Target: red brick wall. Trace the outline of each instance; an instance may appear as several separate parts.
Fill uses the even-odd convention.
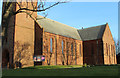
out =
[[[41,64],[45,65],[49,65],[47,64],[54,65],[63,65],[64,62],[64,65],[75,65],[75,64],[79,65],[83,65],[83,53],[84,55],[84,63],[91,64],[117,64],[116,59],[115,46],[113,38],[109,28],[108,24],[107,24],[102,40],[96,40],[84,41],[85,42],[71,38],[66,37],[59,35],[53,34],[48,32],[44,32],[44,29],[40,28],[40,27],[37,23],[35,24],[34,20],[26,14],[24,13],[20,13],[15,16],[12,16],[9,23],[8,27],[9,26],[7,33],[9,34],[6,39],[7,39],[6,42],[3,42],[3,51],[8,51],[9,53],[10,61],[9,61],[12,65],[12,61],[16,62],[18,60],[15,60],[18,53],[18,48],[21,49],[22,47],[21,45],[29,44],[29,45],[26,50],[22,50],[22,52],[27,52],[27,53],[24,59],[20,60],[23,65],[23,67],[29,66],[33,66],[34,65],[33,60],[33,56],[36,55],[45,55],[45,61]],[[23,7],[27,7],[32,8],[31,3],[28,3],[28,5],[24,2],[22,3]],[[50,51],[50,40],[52,37],[52,44],[53,42],[52,49],[52,54]],[[19,6],[14,3],[14,9],[17,10],[19,9]],[[36,12],[32,14],[32,16],[37,17],[37,12]],[[62,42],[63,40],[63,44],[64,50],[63,48],[64,56],[62,53]],[[73,44],[73,53],[72,55],[71,44]],[[21,46],[18,46],[18,44],[15,43],[17,42],[21,43],[19,44]],[[36,5],[37,5],[37,3],[33,3]],[[98,45],[97,46],[97,41],[98,41]],[[5,58],[2,59],[5,60]],[[4,52],[3,55],[4,57]],[[104,53],[104,57],[103,55]]]
[[[83,56],[84,64],[87,63],[85,64],[93,65],[104,64],[103,61],[104,61],[103,58],[103,49],[102,45],[103,47],[102,40],[91,40],[89,41],[84,41],[83,44],[84,48],[83,46]],[[98,43],[98,44],[97,45],[97,43]]]
[[[45,62],[44,60],[43,65],[48,65],[50,62],[50,65],[75,65],[75,64],[79,65],[83,65],[83,50],[82,41],[73,39],[71,38],[66,37],[59,35],[53,34],[48,32],[44,32],[43,37],[43,55],[45,55]],[[52,37],[52,44],[53,44],[52,46],[53,50],[52,48],[52,53],[50,53],[50,40]],[[73,55],[72,57],[71,47],[71,43],[73,43]],[[63,41],[63,48],[64,46],[63,50],[64,56],[62,53],[62,39]],[[81,43],[81,54],[80,56],[79,46]],[[76,45],[76,50],[75,47],[75,43]]]
[[[35,35],[34,39],[35,37],[34,42],[34,55],[42,55],[42,51],[43,37],[43,30],[36,22],[35,25]]]
[[[14,63],[15,63],[20,59],[17,59],[17,56],[19,52],[22,52],[21,58],[22,57],[23,57],[25,58],[22,58],[21,63],[22,63],[22,67],[24,67],[33,66],[34,64],[33,60],[34,50],[34,36],[35,32],[34,34],[35,30],[34,32],[35,27],[34,29],[35,24],[34,20],[28,15],[25,13],[18,13],[16,16],[15,24],[15,28],[14,43]],[[28,7],[29,9],[33,9],[32,5],[32,3],[30,2],[26,3],[27,2],[23,2],[21,3],[22,7],[26,7],[24,8]],[[32,15],[33,17],[37,17],[37,12],[33,12],[33,13]],[[19,7],[16,3],[16,12],[19,8]],[[35,5],[37,5],[37,4],[35,1],[33,4]],[[32,13],[32,12],[28,11],[26,12]],[[24,48],[25,46],[26,44],[26,48]],[[19,46],[18,44],[19,42]],[[22,51],[21,50],[22,47]]]
[[[104,35],[103,33],[103,38],[98,40],[92,40],[86,41],[83,42],[84,48],[83,46],[84,51],[83,49],[83,55],[84,63],[90,64],[90,65],[105,64],[117,64],[116,59],[115,44],[110,30],[108,25],[107,23],[105,30]],[[98,41],[98,45],[97,46],[97,41]]]
[[[107,23],[106,27],[105,32],[104,32],[102,40],[103,40],[104,52],[104,64],[117,64],[116,57],[115,45],[111,32],[109,27]]]

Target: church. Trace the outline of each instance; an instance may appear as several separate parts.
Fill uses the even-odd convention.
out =
[[[117,64],[116,58],[115,43],[113,39],[112,34],[110,30],[109,25],[108,23],[101,25],[97,26],[93,26],[89,28],[87,28],[77,29],[72,27],[44,17],[37,15],[37,12],[33,12],[32,16],[34,16],[36,20],[33,20],[31,17],[24,13],[19,13],[11,17],[8,23],[4,19],[4,17],[2,17],[2,27],[8,26],[7,31],[4,36],[2,40],[2,67],[4,68],[8,67],[9,68],[15,68],[21,65],[21,67],[27,67],[37,65],[85,65],[83,64],[92,65],[106,65]],[[15,3],[13,1],[13,10],[17,11],[20,7]],[[3,12],[5,8],[5,6],[4,8],[5,2],[3,5]],[[31,4],[29,4],[28,7],[31,8]],[[24,2],[21,4],[26,5]],[[41,60],[42,57],[45,60]]]

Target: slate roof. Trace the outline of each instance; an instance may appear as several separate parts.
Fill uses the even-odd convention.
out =
[[[78,40],[82,40],[81,39],[77,30],[77,29],[64,24],[58,22],[50,19],[46,18],[43,17],[38,15],[37,17],[37,21],[39,25],[43,28],[44,28],[44,31],[47,32],[48,32],[60,35],[67,37],[73,38]]]
[[[103,35],[106,25],[106,24],[98,26],[82,29],[78,30],[78,34],[79,33],[82,40],[83,41],[92,40],[101,39]]]
[[[37,18],[37,22],[43,29],[44,27],[44,31],[47,32],[48,32],[60,35],[67,37],[74,38],[75,39],[84,41],[91,40],[101,39],[103,35],[106,25],[106,24],[93,27],[82,29],[77,29],[64,24],[58,22],[50,19],[46,18],[43,17],[38,15]]]

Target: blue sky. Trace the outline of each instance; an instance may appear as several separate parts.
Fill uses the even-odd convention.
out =
[[[69,2],[71,3],[61,4],[56,6],[46,11],[48,14],[47,18],[49,18],[53,20],[57,21],[70,26],[80,29],[83,27],[83,28],[87,28],[92,26],[103,25],[101,24],[106,24],[106,21],[109,25],[113,36],[113,38],[117,39],[118,37],[118,3],[116,2]],[[1,11],[1,2],[0,4],[0,13]],[[1,12],[0,14],[1,16]],[[40,14],[39,12],[38,14]]]
[[[88,28],[88,27],[100,25],[108,23],[110,27],[113,37],[117,39],[118,37],[118,3],[116,2],[72,2],[70,3],[62,4],[52,8],[51,9],[47,11],[48,15],[47,18],[49,18],[67,25],[80,29],[83,27],[84,28]]]

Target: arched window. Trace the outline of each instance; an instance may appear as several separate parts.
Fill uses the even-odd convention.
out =
[[[64,54],[64,43],[62,39],[62,54]]]
[[[108,55],[110,55],[110,45],[108,45],[109,48]]]
[[[81,55],[81,45],[80,43],[79,47],[80,57]]]
[[[52,44],[53,39],[51,37],[50,39],[50,50],[51,54],[53,49],[52,48],[53,42]]]
[[[66,45],[67,55],[69,50],[68,42],[66,42]]]
[[[111,44],[111,54],[113,57],[113,49]]]
[[[108,51],[107,54],[109,57],[109,43],[107,47],[108,47]]]
[[[76,51],[76,42],[75,45],[75,64],[77,64],[76,59],[77,52]]]
[[[106,55],[108,55],[108,46],[106,42]]]
[[[73,55],[73,43],[71,43],[71,47],[72,57]]]
[[[91,55],[94,56],[94,44],[92,42],[91,47]]]
[[[76,42],[75,44],[75,57],[76,55]]]
[[[68,66],[68,58],[69,52],[68,54],[69,50],[69,45],[68,47],[69,43],[70,42],[66,42],[66,47],[67,53],[66,58],[67,56],[67,63],[66,63]]]

